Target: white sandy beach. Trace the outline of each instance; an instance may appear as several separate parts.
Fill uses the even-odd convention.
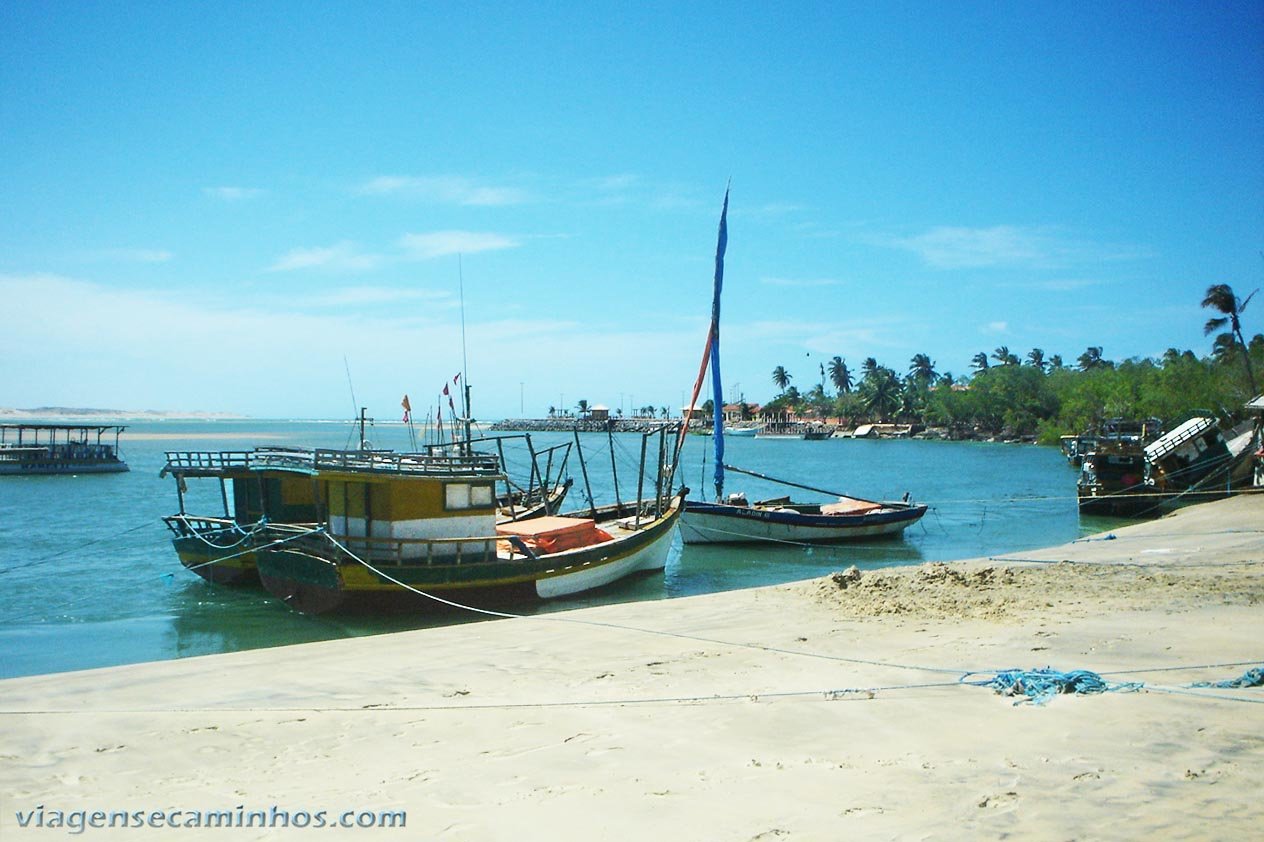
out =
[[[315,839],[459,840],[1222,839],[1255,837],[1264,814],[1264,689],[1191,689],[1190,683],[1236,678],[1264,661],[1264,494],[1186,509],[1171,517],[1020,557],[928,565],[676,600],[602,607],[560,614],[0,682],[0,839],[58,838],[54,812],[179,812],[178,823],[195,811],[324,811],[332,824],[347,811],[406,811],[406,828],[322,830]],[[964,673],[1045,667],[1093,670],[1111,682],[1144,682],[1141,691],[1059,696],[1040,706],[958,682]],[[84,838],[302,839],[311,831],[297,828],[167,829],[86,827]]]

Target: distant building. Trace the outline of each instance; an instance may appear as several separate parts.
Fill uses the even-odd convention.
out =
[[[609,408],[603,405],[594,405],[589,410],[589,418],[594,421],[605,421],[609,420]]]

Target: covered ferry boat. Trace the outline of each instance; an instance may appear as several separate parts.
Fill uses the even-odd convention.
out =
[[[119,439],[126,427],[114,425],[59,424],[6,424],[0,425],[0,475],[32,475],[110,473],[125,472],[130,469],[119,453]]]
[[[450,601],[560,597],[597,588],[641,571],[664,568],[685,493],[670,494],[670,470],[664,445],[669,426],[643,436],[660,436],[658,477],[644,493],[645,443],[636,500],[570,513],[523,520],[503,520],[495,489],[505,478],[498,455],[461,447],[437,448],[422,452],[262,448],[248,453],[170,453],[165,471],[177,477],[181,498],[181,514],[167,518],[181,562],[212,581],[244,581],[252,567],[267,590],[300,612],[315,614],[341,609],[392,607],[417,610]],[[187,514],[183,479],[197,475],[231,480],[233,507],[230,511],[226,489],[221,502],[229,515],[219,519]]]

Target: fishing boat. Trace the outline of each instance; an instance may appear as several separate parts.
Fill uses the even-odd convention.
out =
[[[1096,439],[1091,450],[1082,454],[1077,492],[1079,508],[1082,513],[1136,517],[1157,516],[1185,504],[1223,497],[1250,480],[1250,454],[1253,438],[1253,427],[1248,423],[1225,434],[1214,415],[1196,415],[1166,433],[1152,438],[1145,431],[1156,429],[1158,422],[1150,418],[1139,427],[1117,424],[1108,427]]]
[[[114,425],[53,424],[0,424],[0,476],[107,473],[127,472],[129,467],[119,454],[119,438],[126,427]],[[107,438],[113,432],[113,443]]]
[[[1145,447],[1150,479],[1155,488],[1163,494],[1204,500],[1225,495],[1235,487],[1249,481],[1251,470],[1249,456],[1254,435],[1253,425],[1249,422],[1227,432],[1222,431],[1216,418],[1210,415],[1198,415],[1189,419]]]
[[[165,520],[177,534],[174,542],[182,563],[213,581],[226,581],[251,567],[267,590],[301,613],[391,607],[415,610],[444,602],[563,597],[603,586],[630,575],[664,568],[685,492],[672,496],[664,479],[665,459],[659,458],[660,474],[646,494],[644,446],[636,499],[565,514],[507,521],[500,516],[495,488],[505,480],[501,459],[494,453],[450,446],[414,453],[388,451],[261,448],[244,453],[170,454],[167,470],[179,479],[199,474],[231,480],[234,509],[221,519],[187,514],[181,481],[181,514]],[[643,436],[667,436],[667,426]]]
[[[724,460],[725,429],[717,416],[713,432],[715,502],[688,500],[681,518],[681,539],[686,544],[715,543],[747,543],[763,541],[802,543],[825,543],[859,539],[896,536],[925,515],[928,506],[910,502],[907,494],[903,501],[879,502],[778,479],[727,465]],[[709,367],[711,373],[714,405],[722,406],[722,388],[720,364],[720,308],[727,234],[728,195],[726,191],[719,229],[715,266],[711,322],[686,421],[696,402]],[[787,486],[828,495],[837,499],[823,504],[795,503],[788,497],[751,503],[741,494],[724,495],[725,470],[742,473]]]
[[[168,452],[160,477],[172,476],[176,482],[179,511],[163,519],[173,536],[173,544],[182,565],[209,581],[225,585],[253,585],[259,583],[256,548],[264,542],[267,525],[277,523],[309,525],[319,522],[326,511],[316,493],[318,469],[305,478],[294,473],[292,464],[305,461],[316,466],[315,451],[302,448],[261,447],[246,451]],[[573,482],[565,473],[571,445],[567,443],[536,452],[528,435],[476,439],[467,446],[494,444],[498,452],[491,457],[499,467],[494,507],[497,523],[520,521],[558,513]],[[426,464],[454,449],[460,452],[465,445],[432,445],[415,454],[370,449],[361,426],[360,448],[353,452],[384,462],[395,458],[401,465]],[[505,442],[523,438],[532,463],[524,485],[508,476]],[[190,488],[189,480],[215,480],[213,490]],[[201,508],[203,513],[192,514],[189,506]],[[212,506],[217,513],[206,514]]]

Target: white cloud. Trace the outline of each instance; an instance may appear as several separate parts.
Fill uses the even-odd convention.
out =
[[[157,249],[116,248],[103,251],[98,254],[102,259],[126,262],[151,264],[168,262],[175,256],[169,251]]]
[[[429,259],[452,254],[467,254],[518,247],[520,242],[505,235],[486,232],[478,232],[455,230],[448,230],[417,234],[407,234],[400,238],[399,245],[414,259]]]
[[[425,289],[406,289],[376,286],[356,286],[333,290],[305,299],[306,303],[316,306],[328,306],[335,307],[382,304],[410,301],[425,301],[442,306],[455,307],[456,303],[449,292]]]
[[[917,255],[930,267],[941,269],[976,268],[999,266],[1018,266],[1030,268],[1050,268],[1068,264],[1127,261],[1148,258],[1153,252],[1143,247],[1114,244],[1101,244],[1067,238],[1055,227],[1030,227],[999,225],[986,228],[940,226],[911,237],[879,237],[870,239],[880,245],[909,251]]]
[[[835,279],[795,279],[775,277],[765,277],[760,279],[760,282],[767,285],[785,287],[795,287],[814,288],[840,285],[841,282]]]
[[[1052,245],[1047,235],[1039,231],[1011,226],[997,226],[989,228],[944,227],[935,228],[914,237],[888,239],[888,245],[914,252],[927,264],[936,268],[967,268],[1042,262],[1049,258]]]
[[[449,310],[426,307],[403,315],[399,310],[341,308],[320,313],[280,310],[267,300],[250,306],[224,305],[185,291],[123,289],[54,275],[0,276],[0,299],[5,300],[14,325],[0,334],[0,352],[10,364],[0,368],[0,391],[13,406],[71,405],[243,412],[261,417],[341,417],[347,413],[345,369],[350,367],[357,395],[372,412],[393,411],[407,391],[419,416],[428,399],[463,366],[461,321]],[[685,387],[661,373],[697,369],[701,330],[625,329],[615,317],[605,324],[544,318],[482,321],[473,312],[467,326],[469,372],[479,418],[518,415],[520,395],[525,390],[527,413],[539,417],[550,403],[572,407],[579,398],[617,407],[622,393],[644,403],[676,406]],[[554,361],[572,356],[576,347],[584,348],[589,366],[558,367]],[[224,383],[225,371],[245,373],[208,398],[206,383]],[[61,303],[56,321],[40,318],[50,299]],[[616,373],[610,381],[593,381],[592,370]]]
[[[382,262],[382,256],[361,252],[356,244],[344,240],[332,246],[292,250],[278,259],[269,267],[268,271],[277,272],[292,271],[302,269],[320,269],[334,271],[362,271],[374,268]]]
[[[227,186],[205,187],[202,192],[208,197],[228,202],[248,200],[263,195],[264,191],[258,188]]]
[[[990,334],[1005,334],[1009,332],[1009,324],[1005,321],[992,321],[985,325],[982,332]]]
[[[410,176],[377,176],[361,185],[357,192],[369,195],[398,195],[466,206],[498,206],[520,204],[528,201],[528,194],[519,188],[489,186],[476,184],[465,178],[454,176],[422,177]]]

